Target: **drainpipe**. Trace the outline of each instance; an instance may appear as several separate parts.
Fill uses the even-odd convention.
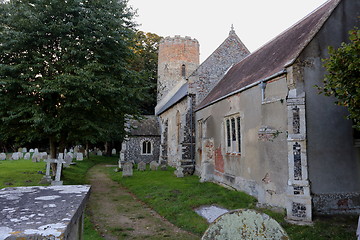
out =
[[[263,81],[261,81],[259,85],[261,89],[261,97],[263,103],[265,99],[265,93],[266,83]]]
[[[191,154],[190,152],[190,157],[192,161],[192,163],[194,167],[194,171],[193,174],[195,171],[195,167],[194,150],[194,140],[195,136],[194,131],[194,124],[193,126],[194,121],[193,116],[194,118],[193,111],[193,99],[194,95],[192,94],[190,97],[191,104],[190,113],[190,120],[191,134],[191,138],[190,142],[191,142],[190,148]]]

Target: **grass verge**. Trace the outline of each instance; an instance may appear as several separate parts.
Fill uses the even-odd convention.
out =
[[[230,190],[212,183],[200,183],[198,176],[188,176],[184,178],[178,178],[173,174],[174,168],[167,171],[146,171],[142,172],[134,170],[134,176],[123,178],[120,172],[116,173],[110,168],[109,173],[112,179],[118,182],[136,195],[139,199],[147,204],[161,215],[177,226],[194,234],[201,236],[207,228],[209,224],[201,217],[194,212],[194,208],[205,205],[215,205],[229,209],[248,208],[255,208],[256,200],[252,197],[242,192]],[[333,240],[356,239],[355,235],[357,223],[357,216],[334,216],[315,218],[313,226],[301,226],[289,224],[284,219],[286,214],[274,212],[266,209],[256,209],[269,215],[278,221],[284,228],[292,240],[320,240],[331,239]]]

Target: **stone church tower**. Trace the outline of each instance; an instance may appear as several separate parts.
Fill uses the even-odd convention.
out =
[[[191,73],[195,71],[199,65],[199,44],[197,40],[189,37],[184,37],[177,36],[173,37],[167,37],[161,41],[159,46],[158,65],[158,94],[157,98],[158,102],[162,101],[168,95],[170,96],[173,89],[176,89],[176,86],[188,77]]]

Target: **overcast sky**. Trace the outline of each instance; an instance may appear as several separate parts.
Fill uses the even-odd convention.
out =
[[[252,52],[273,38],[327,1],[325,0],[220,0],[220,1],[208,0],[129,0],[129,5],[138,10],[138,16],[135,20],[141,26],[137,27],[142,31],[155,33],[163,37],[179,35],[184,36],[189,36],[198,40],[200,44],[200,61],[203,61],[226,39],[233,23],[234,29],[239,37],[249,50]]]

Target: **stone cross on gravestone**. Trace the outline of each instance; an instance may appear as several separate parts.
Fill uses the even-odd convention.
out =
[[[146,163],[142,161],[138,164],[138,170],[141,171],[145,171],[146,169]]]
[[[44,175],[41,181],[41,183],[51,183],[52,181],[52,179],[50,173],[51,167],[51,163],[55,163],[56,160],[54,159],[47,159],[46,162],[46,172],[45,177]]]
[[[60,180],[61,176],[62,166],[63,163],[66,163],[61,159],[59,159],[54,162],[57,163],[56,173],[55,178],[55,180],[51,182],[51,185],[57,186],[58,185],[63,185],[63,181]]]
[[[123,177],[133,176],[133,164],[130,162],[126,162],[123,166],[122,178]]]

